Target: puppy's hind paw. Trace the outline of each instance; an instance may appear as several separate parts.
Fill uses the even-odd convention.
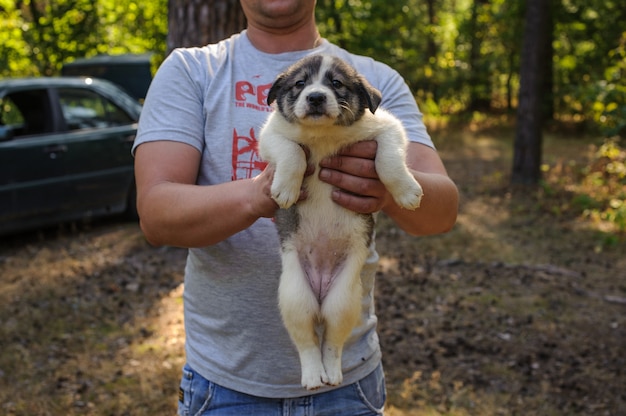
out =
[[[322,367],[321,372],[317,371],[310,371],[304,372],[303,370],[301,381],[302,386],[308,390],[313,391],[318,389],[324,385],[329,384],[328,378],[323,368]]]
[[[343,380],[343,376],[340,366],[339,369],[333,369],[331,372],[330,370],[327,372],[328,376],[327,380],[324,383],[330,386],[336,386],[341,384]]]

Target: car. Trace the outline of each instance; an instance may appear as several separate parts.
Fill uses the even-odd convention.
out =
[[[34,77],[0,79],[0,234],[7,234],[60,223],[122,213],[136,218],[134,170],[131,150],[136,134],[138,121],[142,107],[135,99],[110,82],[96,78],[80,77]]]
[[[138,101],[143,102],[145,98],[150,84],[152,80],[152,71],[153,61],[155,57],[155,53],[142,53],[144,54],[99,55],[88,58],[80,58],[63,64],[61,71],[61,75],[66,76],[82,76],[95,77],[108,80],[121,87]]]

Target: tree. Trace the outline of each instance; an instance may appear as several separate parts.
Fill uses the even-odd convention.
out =
[[[550,22],[551,16],[551,0],[527,0],[524,33],[521,58],[519,99],[513,161],[512,184],[538,184],[540,177],[540,172],[542,137],[542,127],[544,118],[543,107],[543,90],[546,84],[545,79],[546,60],[551,58],[548,54],[546,38],[550,36],[549,29],[553,26]]]
[[[93,2],[86,0],[70,0],[50,1],[46,0],[30,1],[19,0],[16,4],[28,21],[22,36],[28,46],[27,53],[29,57],[37,67],[36,73],[44,75],[54,75],[65,60],[72,56],[84,55],[87,50],[94,47],[96,41],[91,34],[98,33],[98,18],[97,7]]]
[[[100,54],[142,53],[148,51],[163,55],[165,50],[166,20],[166,0],[156,0],[139,4],[133,0],[0,0],[0,64],[0,77],[51,75],[57,75],[64,63],[77,58],[88,57]]]
[[[168,52],[177,47],[203,46],[210,43],[214,43],[242,30],[246,25],[246,20],[238,0],[168,0],[168,25],[167,48]]]
[[[354,53],[370,56],[388,64],[403,75],[425,113],[433,116],[485,109],[515,109],[518,105],[520,79],[519,75],[526,1],[490,0],[318,0],[316,14],[322,36]],[[174,47],[203,45],[220,40],[244,28],[246,21],[237,0],[155,0],[144,2],[133,0],[0,0],[0,77],[58,74],[63,64],[77,58],[105,54],[153,52],[155,65]],[[533,71],[544,80],[542,105],[544,121],[551,119],[609,135],[622,131],[626,118],[625,52],[626,48],[626,10],[623,0],[547,0],[552,11],[546,31],[553,36],[541,36],[552,50]],[[535,27],[527,27],[528,36],[540,37]],[[529,115],[526,101],[520,111],[521,117]],[[520,156],[517,163],[524,164],[527,156]],[[531,49],[538,47],[538,43],[529,43]],[[527,76],[536,75],[526,69]],[[526,79],[525,95],[529,87]]]
[[[471,111],[488,110],[490,108],[491,94],[491,90],[489,80],[489,71],[481,50],[485,35],[485,30],[479,22],[480,9],[489,5],[489,0],[474,0],[471,7],[471,15],[468,24],[471,38],[468,65],[469,63],[469,92],[470,92],[468,109]]]

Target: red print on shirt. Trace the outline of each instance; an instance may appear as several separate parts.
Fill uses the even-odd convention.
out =
[[[258,143],[255,134],[254,129],[250,127],[249,136],[241,135],[234,128],[233,131],[232,163],[233,169],[232,180],[245,179],[251,178],[263,170],[267,166],[267,162],[262,161],[258,153]]]
[[[258,145],[254,128],[250,126],[248,135],[243,134],[235,128],[233,129],[232,146],[232,180],[245,179],[254,177],[266,167],[267,163],[262,161],[258,153]],[[248,81],[240,81],[235,83],[235,108],[241,108],[250,109],[263,112],[271,112],[272,108],[266,104],[267,96],[272,84],[261,84],[257,85]],[[252,77],[256,80],[259,76]]]
[[[271,83],[267,84],[255,85],[248,81],[240,81],[235,83],[235,91],[236,107],[243,107],[252,108],[261,111],[271,111],[271,108],[267,104],[267,96],[272,84]]]

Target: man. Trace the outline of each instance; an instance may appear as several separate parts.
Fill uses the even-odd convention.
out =
[[[180,246],[190,248],[185,271],[186,363],[181,381],[179,414],[234,415],[382,415],[385,393],[372,296],[377,257],[374,247],[361,277],[364,292],[362,320],[345,346],[343,361],[344,382],[340,386],[323,388],[313,394],[301,387],[298,354],[282,324],[277,304],[277,291],[280,269],[278,237],[271,219],[278,207],[269,195],[273,172],[260,160],[256,151],[256,136],[271,110],[264,101],[275,76],[301,57],[317,53],[335,54],[348,61],[383,93],[382,106],[401,119],[411,140],[406,161],[425,192],[421,207],[414,211],[399,209],[379,180],[374,167],[375,141],[360,142],[321,163],[320,179],[336,187],[332,201],[350,210],[365,213],[383,211],[405,231],[416,236],[447,232],[455,222],[459,196],[428,136],[410,91],[397,72],[368,58],[354,56],[320,38],[314,19],[315,0],[240,0],[248,22],[247,30],[212,46],[175,50],[158,70],[145,102],[135,147],[138,206],[142,229],[151,244]]]

